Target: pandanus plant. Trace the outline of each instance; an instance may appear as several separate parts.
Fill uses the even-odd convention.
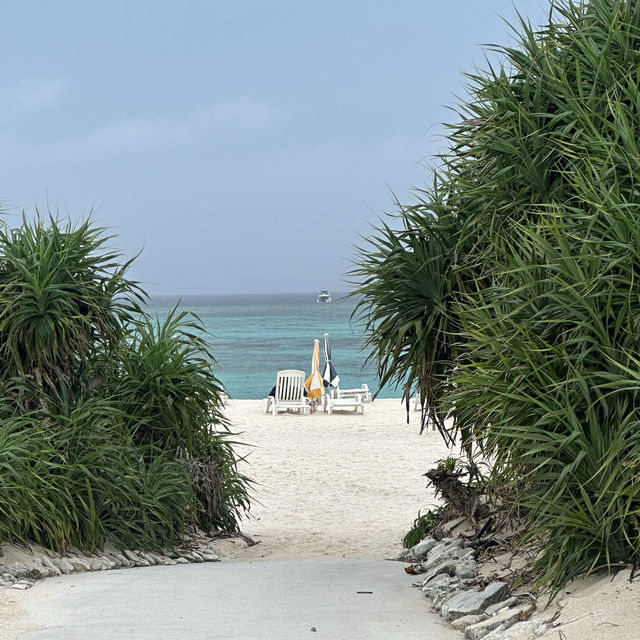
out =
[[[24,218],[21,227],[13,229],[0,224],[0,360],[3,364],[0,379],[6,396],[12,397],[27,410],[47,406],[47,395],[57,396],[64,391],[78,392],[84,386],[92,384],[91,376],[100,374],[92,366],[100,356],[112,352],[122,338],[126,325],[140,310],[138,304],[142,298],[142,293],[135,282],[125,276],[132,261],[120,263],[118,253],[105,247],[110,238],[88,220],[74,228],[70,223],[63,227],[52,218],[47,225],[39,216],[33,223]]]
[[[547,26],[534,30],[523,18],[514,30],[518,40],[515,46],[493,48],[504,57],[501,65],[469,75],[469,97],[460,107],[460,121],[448,127],[447,148],[440,159],[437,191],[423,192],[409,219],[401,208],[401,220],[409,222],[399,231],[384,225],[371,240],[374,249],[360,254],[356,292],[364,297],[359,311],[370,319],[367,338],[388,380],[424,387],[424,358],[429,359],[436,345],[451,345],[438,361],[443,370],[454,372],[453,384],[442,386],[467,449],[492,462],[492,487],[530,518],[529,536],[541,544],[540,580],[557,588],[579,573],[619,562],[637,562],[640,554],[640,429],[639,392],[640,368],[640,140],[640,0],[554,1]],[[426,228],[456,228],[440,262],[431,258],[420,243]],[[435,272],[428,281],[447,282],[447,307],[422,303],[423,312],[410,316],[419,301],[431,300],[429,286],[417,276],[422,270]]]
[[[200,319],[175,310],[162,322],[149,318],[142,304],[147,296],[127,274],[132,261],[123,261],[119,253],[106,248],[110,238],[89,220],[75,226],[37,217],[15,229],[0,227],[0,541],[37,541],[59,550],[70,544],[93,551],[109,540],[120,546],[152,548],[174,545],[187,526],[197,525],[205,529],[238,531],[240,518],[249,510],[249,479],[239,472],[223,411],[223,388],[214,373],[214,363]]]
[[[401,385],[408,413],[411,396],[418,392],[422,401],[423,411],[422,429],[428,419],[433,421],[447,441],[453,442],[452,434],[445,425],[447,410],[445,403],[447,389],[451,383],[456,350],[453,337],[456,319],[453,307],[456,284],[454,271],[458,230],[455,217],[437,216],[444,206],[435,204],[439,194],[435,184],[430,203],[425,197],[417,204],[407,207],[399,205],[399,212],[390,224],[385,223],[359,248],[356,263],[350,275],[359,284],[354,293],[358,298],[353,315],[363,323],[367,344],[371,349],[369,359],[376,361],[381,388],[386,384]]]

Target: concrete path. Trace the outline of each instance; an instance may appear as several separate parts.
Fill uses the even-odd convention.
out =
[[[24,606],[32,622],[43,628],[19,635],[19,640],[152,640],[299,640],[303,639],[360,640],[460,640],[460,634],[446,625],[431,611],[429,602],[418,589],[411,586],[417,577],[405,574],[402,563],[382,560],[329,559],[323,560],[252,562],[228,562],[155,567],[69,575],[45,580],[36,585],[38,592]]]

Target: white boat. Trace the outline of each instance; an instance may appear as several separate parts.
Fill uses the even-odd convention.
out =
[[[320,303],[324,303],[331,302],[332,298],[330,292],[327,290],[321,290],[319,294],[318,295],[317,302]]]

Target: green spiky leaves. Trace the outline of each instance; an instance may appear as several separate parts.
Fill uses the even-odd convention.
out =
[[[127,275],[131,263],[105,245],[110,239],[89,220],[76,226],[38,218],[15,229],[0,226],[0,541],[36,541],[60,550],[70,544],[87,549],[100,548],[108,539],[119,546],[154,548],[174,545],[187,525],[196,524],[205,529],[238,530],[240,517],[249,509],[249,480],[238,471],[222,408],[222,387],[213,372],[213,360],[204,337],[204,329],[198,319],[175,309],[163,323],[148,317],[141,304],[147,296]]]
[[[362,252],[356,273],[369,327],[369,343],[389,380],[395,375],[405,388],[425,389],[430,383],[422,361],[431,360],[430,370],[454,376],[451,384],[435,386],[442,392],[425,398],[436,407],[453,407],[452,435],[460,434],[468,451],[493,461],[493,483],[514,487],[513,504],[530,515],[532,537],[543,544],[539,567],[542,581],[557,588],[578,573],[617,562],[637,562],[640,554],[640,516],[638,355],[640,351],[640,104],[640,2],[636,0],[555,1],[550,24],[536,31],[524,20],[514,29],[519,41],[514,47],[496,49],[504,56],[501,67],[469,75],[469,98],[460,108],[461,121],[449,126],[448,143],[435,176],[436,188],[422,195],[402,230],[382,229],[372,241],[375,250]],[[430,290],[414,275],[431,269],[430,280],[446,283],[446,309],[427,302]],[[443,259],[435,262],[415,247],[426,239],[440,249]],[[419,301],[424,302],[422,316],[411,311]],[[405,329],[409,320],[417,330],[409,337]],[[433,348],[445,344],[449,346],[436,357]],[[443,242],[438,230],[450,229]]]

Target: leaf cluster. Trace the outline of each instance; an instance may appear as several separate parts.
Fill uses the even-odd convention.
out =
[[[200,319],[174,309],[163,322],[149,317],[143,306],[147,294],[127,274],[132,261],[122,261],[118,252],[108,248],[109,237],[89,219],[76,226],[37,216],[14,230],[0,224],[0,541],[35,541],[60,550],[71,544],[90,550],[100,548],[108,539],[121,547],[157,548],[174,545],[188,525],[237,532],[240,518],[248,509],[250,480],[239,472],[223,411],[223,388],[213,372],[214,363]]]
[[[640,98],[638,79],[640,64],[640,2],[636,0],[554,1],[548,25],[535,31],[523,18],[514,30],[519,41],[515,47],[498,48],[504,63],[469,75],[469,99],[459,106],[460,121],[449,126],[447,151],[442,154],[432,190],[422,192],[418,204],[400,209],[401,230],[384,226],[371,241],[375,250],[362,250],[355,271],[362,312],[368,320],[368,340],[389,381],[395,375],[407,390],[419,389],[424,399],[454,416],[448,432],[451,440],[459,434],[467,452],[493,461],[492,482],[515,487],[513,503],[531,518],[531,537],[543,543],[538,567],[541,581],[557,588],[577,574],[621,562],[637,562],[640,551],[639,401],[640,299]],[[425,282],[439,282],[446,293],[446,308],[430,295]],[[433,261],[417,249],[426,239],[442,259]],[[439,371],[432,397],[424,392],[431,384],[424,371]],[[411,336],[405,329],[410,325],[419,329]]]

